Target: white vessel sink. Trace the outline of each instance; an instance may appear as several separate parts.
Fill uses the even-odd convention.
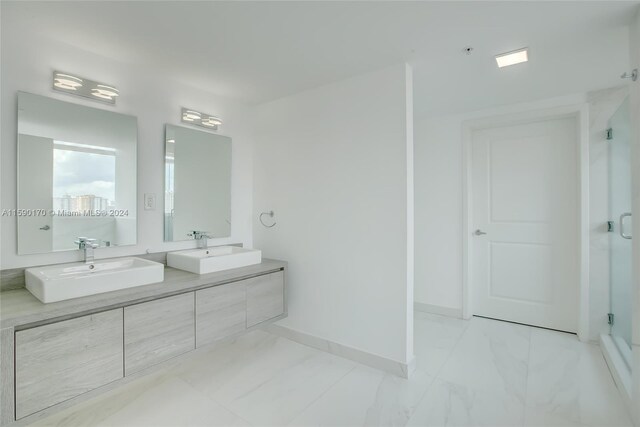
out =
[[[34,296],[44,303],[48,303],[117,290],[164,281],[164,265],[159,263],[143,259],[130,257],[132,258],[125,258],[98,260],[93,264],[75,263],[31,268],[25,269],[26,287]]]
[[[257,264],[261,263],[262,259],[261,251],[254,249],[248,249],[232,246],[221,246],[209,248],[174,252],[167,254],[167,262],[168,266],[187,271],[199,274],[203,274],[215,272]]]

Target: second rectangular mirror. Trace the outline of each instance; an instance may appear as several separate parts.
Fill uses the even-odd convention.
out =
[[[193,239],[192,231],[199,231],[216,238],[231,236],[231,138],[207,132],[166,124],[165,189],[165,241],[177,241]]]

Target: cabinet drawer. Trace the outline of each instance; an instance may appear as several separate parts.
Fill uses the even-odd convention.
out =
[[[21,331],[15,332],[16,388],[16,418],[19,419],[48,407],[79,395],[123,377],[123,313],[121,308]]]
[[[284,313],[284,273],[281,271],[245,280],[246,290],[247,327],[251,327],[260,323],[278,316]]]
[[[124,332],[125,376],[194,349],[195,345],[194,316],[194,292],[188,293],[130,306],[124,308]]]
[[[245,284],[243,281],[217,286],[202,290],[196,292],[196,347],[208,344],[220,339],[242,331],[246,329],[246,299]]]

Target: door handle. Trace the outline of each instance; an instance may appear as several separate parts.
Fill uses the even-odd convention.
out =
[[[620,236],[625,239],[632,239],[632,235],[624,233],[624,219],[627,217],[631,217],[632,215],[629,211],[628,213],[624,213],[620,216],[619,223],[619,228]]]
[[[477,236],[486,235],[487,233],[479,229],[476,229],[474,233]]]
[[[50,228],[50,226],[49,225],[45,225],[45,226],[38,228],[41,230],[49,230]]]

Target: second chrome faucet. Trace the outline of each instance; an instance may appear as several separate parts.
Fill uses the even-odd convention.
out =
[[[207,232],[194,230],[188,234],[189,236],[194,238],[197,242],[197,247],[202,249],[203,248],[207,248],[207,239],[212,238],[214,237],[210,235]]]

